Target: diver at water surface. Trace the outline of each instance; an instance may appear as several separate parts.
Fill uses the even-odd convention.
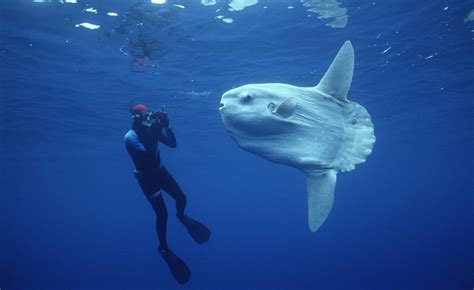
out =
[[[160,142],[172,148],[177,146],[175,135],[170,127],[170,121],[167,112],[164,111],[164,106],[161,111],[153,112],[143,105],[129,106],[133,117],[132,128],[125,134],[125,140],[126,148],[132,159],[135,166],[135,176],[141,188],[154,210],[156,217],[156,229],[159,241],[159,252],[168,265],[174,278],[181,284],[185,283],[189,280],[191,273],[189,269],[184,262],[179,257],[174,254],[168,246],[166,237],[168,214],[167,209],[162,194],[162,190],[166,191],[176,202],[176,215],[180,222],[184,225],[191,236],[199,245],[209,240],[210,235],[210,231],[202,224],[191,218],[185,214],[185,209],[187,201],[185,194],[168,170],[162,165],[158,145],[159,141]]]

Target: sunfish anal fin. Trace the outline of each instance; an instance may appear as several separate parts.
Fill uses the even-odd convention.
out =
[[[308,208],[308,220],[310,231],[315,232],[324,222],[332,209],[334,198],[334,193],[337,177],[335,169],[320,173],[307,173]]]

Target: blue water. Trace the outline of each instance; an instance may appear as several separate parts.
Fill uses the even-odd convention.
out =
[[[366,1],[340,0],[342,7],[347,8],[348,24],[342,28],[326,26],[332,19],[320,19],[295,0],[264,1],[240,11],[230,12],[224,0],[213,6],[202,6],[198,0],[169,1],[163,5],[145,3],[133,10],[134,1],[81,1],[76,4],[4,0],[0,12],[0,99],[0,182],[0,289],[441,289],[472,289],[474,285],[473,148],[474,70],[474,21],[463,20],[474,7],[474,2],[462,0],[410,1],[406,0]],[[273,164],[240,149],[224,130],[217,108],[223,91],[248,83],[280,82],[303,86],[315,86],[345,40],[353,41],[357,62],[349,98],[365,106],[372,116],[377,139],[372,155],[352,172],[339,175],[333,210],[324,225],[314,234],[307,227],[305,175],[289,167]],[[164,162],[187,194],[189,213],[212,228],[211,241],[197,246],[174,217],[174,203],[166,196],[170,214],[168,236],[170,247],[187,262],[193,273],[190,282],[182,287],[175,282],[158,253],[153,212],[133,177],[133,167],[122,140],[131,123],[127,105],[131,97],[156,109],[166,104],[179,145],[176,149],[160,147]],[[95,30],[74,26],[86,22],[101,25]],[[234,23],[224,23],[217,15],[233,18]],[[118,13],[117,18],[105,15],[109,11]],[[95,8],[99,13],[86,12],[85,8]]]

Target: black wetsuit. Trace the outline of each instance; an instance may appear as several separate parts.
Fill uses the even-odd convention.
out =
[[[176,147],[176,140],[174,134],[170,128],[163,129],[157,125],[152,126],[151,128],[145,127],[138,123],[134,123],[129,131],[125,134],[125,142],[127,150],[133,161],[136,169],[135,174],[142,190],[151,204],[156,214],[156,228],[161,248],[167,248],[166,232],[168,213],[161,192],[163,188],[176,202],[177,215],[180,220],[184,217],[184,212],[186,205],[186,197],[176,181],[162,164],[158,147],[158,141],[172,148]]]

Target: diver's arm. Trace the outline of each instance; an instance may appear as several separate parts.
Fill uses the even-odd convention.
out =
[[[159,141],[168,146],[172,148],[175,148],[177,145],[176,139],[174,134],[171,128],[169,127],[165,128],[160,132],[159,138]]]
[[[170,121],[168,115],[168,113],[164,111],[164,108],[159,116],[160,125],[164,128],[160,130],[159,141],[168,146],[174,149],[177,145],[176,139],[174,134],[170,127]]]

